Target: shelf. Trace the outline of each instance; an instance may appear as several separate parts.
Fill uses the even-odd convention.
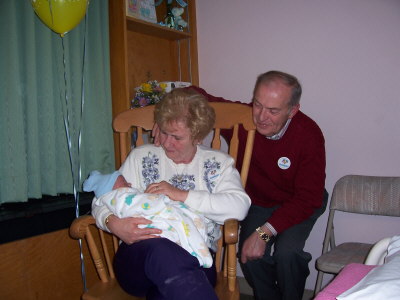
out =
[[[113,118],[117,114],[128,109],[134,92],[134,88],[149,80],[168,81],[189,81],[196,86],[199,82],[198,69],[196,7],[196,0],[185,0],[188,4],[184,18],[189,26],[182,31],[173,29],[126,15],[126,0],[108,0],[109,8],[110,65],[112,102],[112,108]],[[117,169],[121,164],[119,156],[119,137],[114,133],[115,159]],[[156,7],[157,21],[163,21],[167,8],[165,4]]]
[[[168,28],[157,24],[148,22],[138,19],[126,16],[127,24],[127,28],[128,30],[161,38],[168,40],[178,40],[187,39],[193,36],[189,33]]]

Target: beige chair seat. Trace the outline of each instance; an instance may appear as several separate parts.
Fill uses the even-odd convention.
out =
[[[373,245],[374,244],[370,244],[356,243],[353,242],[341,244],[337,246],[332,250],[319,257],[316,261],[316,265],[318,270],[325,272],[323,273],[338,274],[343,267],[350,263],[364,263],[365,259]]]

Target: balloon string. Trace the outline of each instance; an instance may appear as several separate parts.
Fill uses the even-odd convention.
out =
[[[84,23],[84,31],[83,46],[82,69],[81,93],[81,103],[80,120],[81,120],[79,129],[78,146],[78,155],[80,158],[81,136],[81,130],[83,121],[83,117],[85,98],[85,72],[86,50],[87,26],[88,4],[86,7],[86,11]],[[84,291],[87,292],[86,275],[85,269],[84,260],[82,249],[82,241],[83,240],[79,239],[80,252],[81,268],[81,273]],[[79,196],[76,201],[76,217],[79,218]],[[79,163],[79,178],[78,182],[80,183],[82,176],[81,167]]]
[[[68,101],[69,103],[67,89],[68,88],[67,83],[66,65],[65,52],[64,40],[65,39],[61,38],[62,43],[63,55],[64,80],[64,88],[65,110],[63,114],[64,118],[64,125],[66,133],[69,152],[69,157],[71,166],[71,170],[73,181],[73,190],[75,200],[77,197],[77,192],[75,182],[74,162],[73,157],[72,151],[73,151],[72,147],[72,143],[69,131],[69,108]]]
[[[64,89],[65,109],[63,113],[64,119],[64,125],[66,133],[69,153],[69,157],[73,182],[73,191],[75,202],[75,213],[76,217],[79,217],[79,194],[77,189],[77,185],[79,185],[81,178],[81,169],[79,155],[80,157],[81,131],[80,129],[81,127],[83,111],[83,102],[81,98],[81,115],[79,124],[78,145],[78,155],[76,163],[78,164],[78,180],[76,177],[75,167],[76,167],[73,155],[72,142],[71,136],[69,131],[70,127],[68,98],[68,94],[67,90],[68,86],[67,83],[66,64],[65,51],[64,38],[61,36],[63,55],[64,81]],[[81,272],[83,284],[84,291],[87,291],[86,278],[84,263],[82,243],[81,239],[78,240],[80,250]],[[85,44],[86,34],[84,37],[84,59],[86,49]],[[82,73],[82,78],[85,75]],[[84,66],[82,70],[83,73]],[[82,80],[82,85],[84,82]],[[81,96],[82,98],[83,91]]]

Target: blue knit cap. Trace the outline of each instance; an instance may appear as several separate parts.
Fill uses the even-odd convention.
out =
[[[89,176],[88,179],[85,180],[83,184],[83,189],[84,191],[89,192],[94,191],[96,198],[98,198],[112,190],[118,176],[122,175],[121,174],[118,170],[110,174],[102,174],[98,171],[92,171]]]

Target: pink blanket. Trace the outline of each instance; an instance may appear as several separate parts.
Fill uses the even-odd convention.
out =
[[[368,265],[352,263],[343,268],[339,274],[335,277],[333,281],[324,288],[313,300],[335,300],[337,296],[338,296],[359,282],[362,278],[366,276],[369,271],[376,267],[375,265]]]

